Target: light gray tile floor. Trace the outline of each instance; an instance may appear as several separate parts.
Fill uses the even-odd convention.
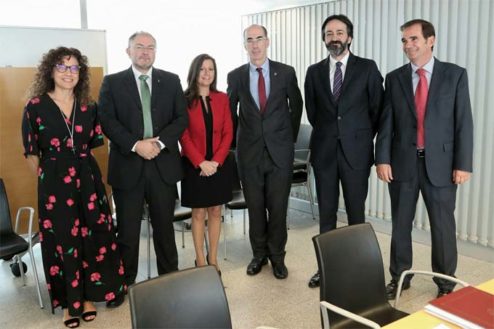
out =
[[[227,260],[223,259],[223,237],[221,237],[219,260],[234,327],[239,329],[266,326],[278,328],[320,328],[319,307],[319,290],[307,288],[307,281],[314,272],[317,266],[311,237],[318,234],[318,221],[314,221],[308,214],[294,210],[289,210],[290,226],[287,248],[286,263],[289,270],[289,277],[285,280],[275,280],[269,265],[264,267],[261,273],[253,277],[245,275],[246,266],[252,257],[248,235],[243,235],[242,220],[242,212],[236,212],[233,222],[228,215],[224,227],[227,238]],[[61,311],[59,308],[53,316],[48,305],[43,309],[39,308],[29,257],[25,256],[24,261],[28,264],[27,285],[22,287],[21,279],[12,276],[8,262],[0,261],[0,328],[63,328]],[[399,308],[407,312],[413,312],[420,309],[436,295],[436,288],[431,279],[427,277],[415,277],[412,283],[412,288],[404,292],[400,301]],[[81,328],[131,328],[128,299],[118,309],[106,309],[103,303],[97,303],[98,315],[96,320],[90,323],[81,323]],[[494,264],[460,255],[457,273],[458,277],[472,284],[478,284],[494,277]],[[181,232],[176,232],[176,238],[181,269],[193,266],[195,259],[190,231],[185,234],[185,248],[181,249]],[[414,242],[414,268],[430,270],[430,247]],[[141,249],[138,281],[145,280],[147,275],[146,231],[144,226],[141,236]],[[390,237],[385,234],[377,233],[383,257],[387,282],[389,278],[388,272]],[[38,244],[35,249],[39,275],[43,284],[42,294],[44,302],[48,304],[48,295],[44,285],[40,249]],[[156,275],[154,252],[152,252],[152,276]]]

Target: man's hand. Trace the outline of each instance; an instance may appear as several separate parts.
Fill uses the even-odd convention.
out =
[[[469,180],[471,173],[466,171],[458,170],[453,170],[452,179],[454,183],[459,185]]]
[[[160,148],[157,143],[158,139],[158,137],[154,137],[156,138],[151,138],[142,140],[137,142],[135,149],[136,153],[140,155],[142,157],[147,160],[151,160],[157,156],[160,152]]]
[[[216,173],[218,165],[218,163],[213,161],[204,161],[200,163],[199,166],[201,170],[200,176],[210,176]]]
[[[389,183],[393,180],[392,170],[391,165],[387,164],[379,164],[376,166],[376,170],[378,178],[383,181]]]

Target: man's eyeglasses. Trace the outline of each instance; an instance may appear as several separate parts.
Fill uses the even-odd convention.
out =
[[[78,65],[70,65],[70,66],[62,64],[57,64],[56,63],[55,68],[58,72],[63,73],[67,71],[68,69],[71,73],[75,74],[79,73],[80,69],[80,66]]]
[[[262,36],[260,36],[254,39],[255,38],[248,38],[246,41],[246,43],[250,45],[255,44],[256,44],[265,40],[267,40],[267,38]]]
[[[140,45],[136,45],[135,44],[134,49],[140,51],[146,50],[152,52],[153,52],[157,49],[156,48],[155,46],[146,46]]]

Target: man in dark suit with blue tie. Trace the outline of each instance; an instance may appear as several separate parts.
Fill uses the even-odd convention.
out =
[[[176,194],[176,183],[183,175],[178,145],[178,140],[188,123],[186,109],[186,104],[179,78],[174,74],[153,68],[156,49],[156,41],[152,35],[146,32],[137,32],[130,37],[127,52],[133,64],[129,69],[105,77],[100,91],[99,104],[102,126],[105,134],[110,140],[110,149],[108,173],[108,182],[112,187],[118,224],[118,241],[124,266],[126,281],[129,286],[135,281],[138,268],[139,238],[144,202],[148,203],[153,233],[153,239],[157,260],[158,274],[164,274],[178,269],[178,257],[175,242],[173,222]]]
[[[411,62],[391,72],[386,76],[385,91],[385,103],[376,144],[376,160],[378,177],[389,184],[392,213],[392,234],[390,264],[391,281],[386,287],[388,299],[395,299],[398,281],[402,272],[412,267],[412,244],[411,233],[419,192],[421,192],[428,212],[431,230],[432,267],[433,271],[454,276],[457,264],[456,227],[454,214],[457,186],[467,181],[472,170],[473,144],[473,124],[469,94],[467,73],[465,69],[453,64],[439,61],[432,54],[435,41],[435,31],[432,23],[419,19],[408,22],[401,26],[403,50]],[[450,282],[434,277],[438,289],[438,297],[450,293],[455,285]],[[409,289],[411,277],[406,277],[402,289]]]
[[[293,67],[267,59],[267,51],[269,40],[265,27],[253,24],[244,31],[244,46],[248,53],[250,62],[228,73],[228,93],[237,135],[236,143],[238,168],[249,212],[249,235],[254,257],[247,268],[247,275],[257,275],[270,258],[274,276],[279,279],[285,279],[289,274],[284,262],[287,237],[286,220],[289,194],[291,185],[294,154],[294,143],[297,137],[302,111],[302,99]]]
[[[356,56],[348,50],[353,39],[353,24],[345,15],[331,15],[322,24],[322,39],[330,53],[328,57],[308,68],[305,83],[305,96],[307,115],[309,121],[313,127],[313,133],[311,141],[311,163],[314,169],[320,219],[320,234],[336,228],[340,182],[342,187],[348,223],[351,225],[365,222],[365,202],[368,190],[368,180],[370,169],[374,162],[373,153],[373,142],[382,106],[383,94],[382,77],[374,61]],[[314,288],[319,286],[320,274],[318,270],[309,281],[309,287]]]

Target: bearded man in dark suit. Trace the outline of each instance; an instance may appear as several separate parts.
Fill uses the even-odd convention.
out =
[[[307,115],[309,121],[313,127],[313,133],[311,141],[311,163],[314,169],[320,219],[320,233],[336,229],[340,182],[342,187],[348,223],[349,225],[365,223],[365,203],[368,191],[368,180],[371,167],[374,163],[373,152],[373,141],[382,107],[383,95],[382,77],[374,61],[356,56],[348,50],[353,39],[353,24],[345,15],[331,15],[322,24],[322,39],[330,53],[328,57],[308,68],[305,83],[305,96]],[[312,288],[319,287],[320,275],[319,270],[311,278],[308,285]]]

